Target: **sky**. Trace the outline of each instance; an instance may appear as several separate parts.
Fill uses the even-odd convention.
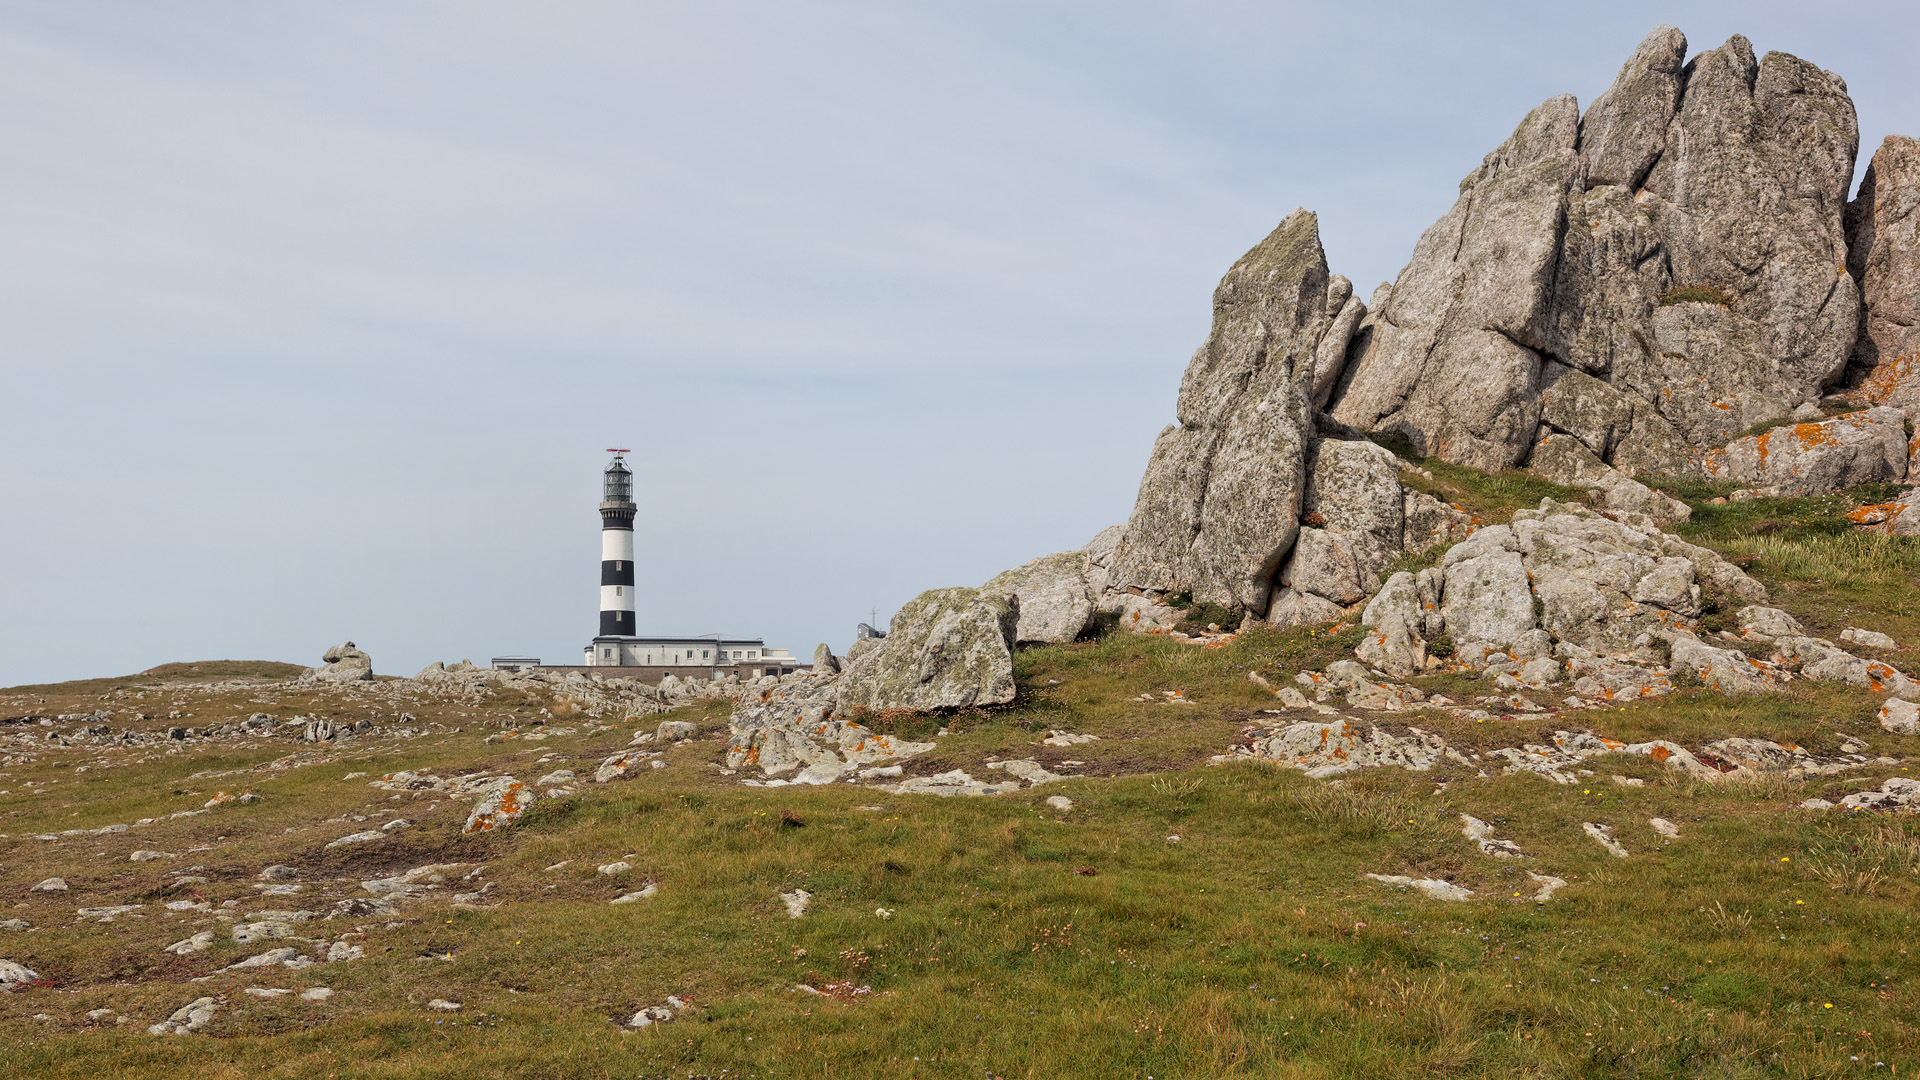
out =
[[[1013,3],[637,2],[0,0],[0,686],[122,674],[177,660],[268,659],[314,664],[329,644],[354,639],[384,675],[509,653],[570,664],[597,630],[599,477],[609,447],[631,448],[638,494],[639,626],[644,634],[757,636],[805,657],[930,588],[972,584],[1123,522],[1222,273],[1298,205],[1316,211],[1331,265],[1365,294],[1393,277],[1469,171],[1540,101],[1564,91],[1591,102],[1655,24],[1679,25],[1696,53],[1739,33],[1842,74],[1861,115],[1862,164],[1887,133],[1920,135],[1920,94],[1909,59],[1920,12],[1899,4]]]

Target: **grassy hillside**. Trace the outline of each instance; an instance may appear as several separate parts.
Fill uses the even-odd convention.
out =
[[[901,736],[938,739],[910,775],[1029,757],[1072,778],[1008,796],[937,799],[852,786],[751,788],[722,773],[726,708],[682,709],[700,736],[669,751],[667,767],[537,804],[517,827],[464,837],[465,800],[368,786],[386,772],[585,772],[662,717],[550,720],[558,700],[409,698],[401,736],[394,704],[352,690],[142,679],[0,691],[0,880],[0,914],[32,925],[0,932],[0,954],[44,975],[41,984],[0,996],[0,1077],[610,1077],[1827,1076],[1920,1068],[1911,946],[1920,884],[1920,822],[1913,815],[1812,813],[1794,807],[1920,771],[1920,739],[1881,731],[1872,694],[1795,682],[1793,693],[1734,700],[1695,690],[1623,707],[1470,723],[1439,713],[1382,716],[1438,732],[1465,749],[1522,745],[1569,726],[1627,740],[1754,735],[1830,753],[1851,736],[1894,761],[1818,779],[1706,784],[1625,754],[1592,760],[1575,786],[1450,762],[1424,774],[1384,768],[1329,782],[1256,762],[1210,763],[1278,703],[1247,674],[1277,682],[1347,654],[1352,634],[1256,630],[1214,649],[1125,635],[1020,654],[1016,705],[943,717],[887,717]],[[1703,508],[1690,528],[1699,540],[1740,552],[1797,615],[1904,634],[1913,545],[1812,528],[1817,505],[1740,503],[1738,524]],[[35,717],[113,708],[112,731],[212,724],[252,714],[376,719],[376,734],[337,745],[254,739],[137,745],[50,745]],[[229,941],[183,957],[163,951],[228,913],[311,909],[297,935],[360,947],[356,961],[209,974],[274,944]],[[370,895],[359,883],[429,865],[445,880],[391,916],[323,917],[337,901]],[[144,1029],[203,994],[225,1002],[202,1033],[155,1038]],[[1460,904],[1370,881],[1367,873],[1444,878],[1475,893]],[[1484,819],[1528,857],[1496,860],[1461,835],[1460,813]],[[626,1018],[673,995],[690,1005],[671,1022],[628,1031]],[[263,896],[260,869],[295,866],[299,893]],[[328,841],[399,818],[410,823],[367,843],[328,850]],[[161,818],[121,833],[40,841],[33,836]],[[1616,859],[1581,829],[1605,823],[1630,854]],[[168,818],[246,789],[260,801]],[[790,919],[780,892],[813,893],[806,915]],[[1064,748],[1041,743],[1055,729],[1101,737]],[[144,904],[105,923],[76,909]],[[658,893],[632,904],[607,903],[651,881]],[[1460,676],[1432,676],[1427,689],[1459,694]],[[1568,882],[1544,902],[1532,873]],[[69,882],[64,894],[27,891],[54,874]],[[1649,825],[1658,816],[1681,829],[1669,842]]]

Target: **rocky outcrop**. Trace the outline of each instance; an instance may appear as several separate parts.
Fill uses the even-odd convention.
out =
[[[1018,618],[1014,637],[1017,645],[1056,644],[1073,641],[1085,631],[1094,612],[1094,598],[1088,582],[1088,559],[1083,551],[1067,551],[1045,556],[994,577],[980,588],[984,595],[1013,595],[1017,598]]]
[[[1874,155],[1845,214],[1849,272],[1861,291],[1865,309],[1863,324],[1850,361],[1850,380],[1863,403],[1892,406],[1913,413],[1920,410],[1920,213],[1920,140],[1889,135]]]
[[[1191,589],[1194,599],[1264,612],[1278,563],[1292,547],[1298,529],[1306,477],[1315,352],[1333,320],[1327,315],[1329,274],[1314,215],[1298,209],[1228,271],[1215,291],[1212,330],[1183,375],[1174,424],[1158,436],[1132,513],[1110,571],[1109,587],[1167,593]]]
[[[1016,695],[1011,662],[1020,610],[1014,596],[961,587],[931,590],[910,601],[893,616],[888,633],[872,650],[854,658],[835,684],[835,703],[839,710],[904,708],[920,711],[1007,703]]]
[[[907,741],[876,733],[863,725],[834,716],[836,687],[832,680],[817,676],[783,679],[780,685],[742,698],[730,720],[731,739],[726,754],[727,768],[757,770],[763,775],[801,784],[820,784],[860,778],[861,769],[878,764],[884,770],[889,763],[932,750],[933,743]]]
[[[347,641],[327,649],[322,658],[322,666],[309,670],[312,677],[333,681],[367,681],[373,679],[372,663],[369,655],[356,647],[352,641]]]
[[[1686,40],[1677,29],[1660,26],[1643,41],[1608,90],[1581,116],[1569,96],[1545,101],[1462,183],[1459,201],[1422,238],[1389,294],[1372,304],[1370,331],[1355,334],[1346,381],[1327,402],[1334,419],[1359,430],[1404,432],[1420,453],[1487,469],[1521,465],[1544,436],[1559,432],[1581,441],[1601,462],[1633,476],[1690,474],[1702,450],[1819,396],[1842,375],[1860,317],[1859,286],[1840,270],[1849,252],[1841,219],[1858,139],[1854,110],[1841,78],[1781,52],[1757,58],[1741,36],[1684,64]],[[1894,244],[1889,244],[1878,278],[1862,264],[1855,276],[1893,282]]]
[[[1908,470],[1908,447],[1904,413],[1893,407],[1877,407],[1819,422],[1779,427],[1730,443],[1705,455],[1705,470],[1711,479],[1734,482],[1773,495],[1792,497],[1818,495],[1866,482],[1903,480]]]

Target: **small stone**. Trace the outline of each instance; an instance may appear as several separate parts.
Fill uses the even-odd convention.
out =
[[[31,924],[24,919],[12,919],[0,920],[0,930],[26,930],[31,928]]]
[[[383,839],[386,834],[377,830],[369,830],[354,833],[341,837],[326,844],[324,848],[328,850]]]
[[[1610,826],[1588,822],[1582,824],[1583,831],[1616,857],[1625,858],[1630,854],[1611,835],[1612,830]]]
[[[34,892],[50,892],[67,891],[69,887],[67,883],[63,878],[55,877],[50,877],[31,887],[29,891]]]
[[[610,901],[610,905],[616,905],[632,903],[652,897],[657,894],[657,885],[648,882],[642,889],[624,894]]]
[[[1056,795],[1048,797],[1045,801],[1046,805],[1056,810],[1065,811],[1072,810],[1075,804],[1072,799],[1065,796]]]
[[[779,897],[785,905],[790,919],[799,919],[805,915],[813,894],[801,889],[797,889],[792,891],[779,893]]]
[[[1538,902],[1549,901],[1557,890],[1566,886],[1567,882],[1561,878],[1547,875],[1543,875],[1529,871],[1529,878],[1541,887],[1533,894],[1532,899]]]
[[[153,1035],[184,1035],[200,1030],[210,1022],[220,1005],[216,998],[208,996],[199,998],[176,1010],[167,1020],[150,1026],[148,1032]]]
[[[155,850],[136,850],[130,854],[129,860],[135,862],[141,862],[172,858],[174,856],[169,853]]]
[[[331,988],[320,986],[308,988],[299,995],[303,1000],[317,1002],[327,1000],[333,996],[334,992]]]
[[[455,1012],[462,1009],[462,1003],[439,998],[434,998],[428,1003],[427,1007],[434,1010],[446,1012]]]
[[[98,1022],[117,1015],[114,1009],[107,1008],[102,1008],[89,1011],[86,1015],[86,1018],[91,1021]]]
[[[166,947],[165,951],[182,956],[194,954],[205,950],[213,944],[216,936],[213,931],[202,931]]]
[[[1896,641],[1886,634],[1852,627],[1848,627],[1841,632],[1838,639],[1844,643],[1882,650],[1892,650],[1898,647]]]
[[[260,880],[275,882],[291,881],[298,876],[299,872],[296,868],[287,865],[275,864],[265,868],[257,875]]]
[[[1423,878],[1418,879],[1400,875],[1385,875],[1369,873],[1366,877],[1391,886],[1413,889],[1433,899],[1456,902],[1470,900],[1474,895],[1470,890],[1439,879]]]
[[[657,741],[664,743],[669,743],[691,738],[696,734],[697,728],[694,723],[686,721],[668,720],[660,723],[655,733]]]
[[[252,996],[266,998],[278,997],[291,993],[291,990],[284,988],[262,988],[250,987],[244,988],[243,993]]]
[[[1656,817],[1649,820],[1649,824],[1657,834],[1669,841],[1679,839],[1681,834],[1678,826],[1663,818]]]
[[[628,1026],[634,1028],[641,1028],[672,1021],[674,1017],[672,1010],[664,1006],[650,1006],[641,1009],[632,1016],[628,1022]]]
[[[597,871],[600,875],[612,876],[627,873],[632,869],[631,863],[622,860],[598,866]]]

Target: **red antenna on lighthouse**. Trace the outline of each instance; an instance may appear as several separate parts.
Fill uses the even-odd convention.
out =
[[[627,449],[622,449],[608,448],[605,452],[623,454],[631,451]]]

